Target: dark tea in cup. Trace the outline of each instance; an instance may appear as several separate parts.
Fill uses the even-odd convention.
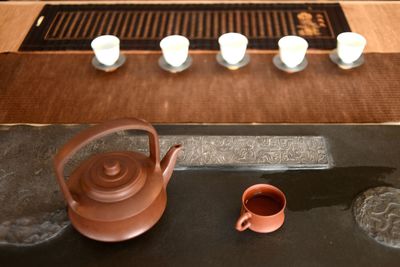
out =
[[[283,225],[284,219],[284,210],[286,206],[286,199],[284,193],[274,186],[267,184],[258,184],[250,187],[243,193],[242,200],[242,208],[241,215],[236,224],[236,229],[239,231],[243,231],[248,228],[253,231],[261,233],[267,233],[275,231]]]
[[[252,212],[258,215],[264,216],[268,216],[273,215],[279,212],[282,208],[282,202],[274,196],[261,194],[257,194],[246,201],[245,206]]]

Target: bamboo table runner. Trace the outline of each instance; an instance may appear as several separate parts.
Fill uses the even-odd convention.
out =
[[[172,75],[161,70],[157,65],[159,51],[129,51],[126,65],[114,73],[107,74],[94,70],[90,64],[92,51],[75,53],[71,51],[60,54],[28,54],[0,54],[0,121],[4,123],[54,123],[59,122],[82,123],[97,122],[116,117],[133,116],[143,117],[153,122],[236,122],[336,122],[340,123],[375,122],[399,122],[399,68],[400,28],[396,27],[400,17],[400,4],[393,2],[340,2],[351,29],[364,35],[368,40],[366,62],[361,68],[344,72],[330,62],[327,55],[323,51],[309,50],[308,57],[309,65],[305,71],[292,75],[288,75],[277,70],[271,63],[271,52],[251,51],[251,64],[236,72],[227,71],[215,63],[215,51],[210,54],[197,54],[193,51],[194,63],[190,69],[178,75]],[[16,51],[43,7],[44,3],[0,3],[0,51]],[[368,54],[371,52],[380,52],[385,54]]]
[[[326,54],[308,55],[309,66],[302,72],[294,74],[284,73],[275,68],[272,62],[272,55],[265,54],[251,55],[251,63],[239,71],[230,71],[218,65],[215,60],[215,54],[201,55],[193,55],[193,66],[181,74],[171,74],[159,69],[157,62],[160,54],[135,55],[127,55],[126,64],[113,73],[105,73],[94,69],[90,63],[92,54],[0,54],[0,121],[7,123],[23,122],[42,123],[79,123],[98,122],[113,118],[131,116],[144,118],[152,122],[189,123],[248,123],[252,122],[275,123],[329,123],[396,122],[400,121],[400,68],[400,54],[365,54],[365,65],[357,69],[346,71],[340,69],[330,61]]]

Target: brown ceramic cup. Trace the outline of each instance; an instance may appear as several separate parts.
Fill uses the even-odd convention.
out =
[[[250,187],[243,193],[242,200],[242,206],[241,215],[237,221],[236,228],[239,231],[243,231],[249,228],[251,231],[262,233],[269,233],[275,231],[283,225],[284,221],[284,212],[286,205],[286,199],[284,193],[274,186],[267,184],[257,184]]]

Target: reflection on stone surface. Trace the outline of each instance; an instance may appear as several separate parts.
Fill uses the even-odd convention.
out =
[[[400,189],[389,187],[376,187],[366,191],[359,196],[354,203],[353,210],[356,221],[358,224],[368,235],[381,244],[392,247],[400,248]]]
[[[370,167],[360,166],[358,167],[336,167],[326,170],[295,170],[283,173],[279,172],[265,173],[261,176],[266,183],[270,183],[283,190],[287,198],[287,209],[293,211],[307,211],[321,207],[328,207],[339,206],[344,210],[351,209],[355,198],[359,193],[371,188],[392,185],[385,180],[397,169],[388,167]]]
[[[45,241],[59,234],[68,224],[65,208],[65,204],[55,177],[53,167],[53,158],[57,151],[72,137],[87,126],[83,125],[70,126],[56,125],[37,127],[21,126],[0,126],[0,244],[32,245]],[[316,136],[182,136],[160,136],[161,155],[164,155],[171,146],[178,143],[183,144],[183,151],[179,156],[176,168],[207,167],[241,167],[259,169],[301,169],[326,168],[330,166],[329,157],[326,143],[323,137]],[[146,135],[138,135],[130,131],[116,133],[90,143],[75,155],[66,166],[65,173],[66,177],[87,157],[96,153],[107,151],[124,151],[129,150],[148,153],[148,141]]]
[[[58,235],[70,224],[65,209],[60,209],[50,213],[46,212],[35,216],[21,217],[15,220],[7,221],[0,222],[0,244],[23,245],[34,245],[48,240]]]

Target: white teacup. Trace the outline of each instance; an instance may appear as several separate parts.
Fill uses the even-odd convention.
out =
[[[339,57],[344,63],[349,64],[350,64],[357,60],[361,55],[362,54],[367,42],[365,38],[361,35],[357,33],[349,32],[343,32],[337,36],[337,53]]]
[[[239,63],[244,57],[246,52],[248,41],[247,37],[239,33],[235,33],[231,32],[232,33],[226,33],[220,36],[218,40],[220,46],[221,54],[224,60],[228,63],[232,65]]]
[[[97,37],[91,42],[91,46],[93,50],[98,61],[102,64],[109,66],[113,65],[119,58],[120,54],[120,41],[118,37],[111,35],[104,35]]]
[[[179,35],[171,35],[162,39],[160,43],[160,46],[162,50],[163,56],[166,62],[170,65],[174,67],[178,67],[182,65],[187,59],[188,55],[190,42],[189,41],[186,37]]]
[[[297,36],[286,36],[281,38],[278,42],[280,58],[283,63],[289,68],[293,68],[299,65],[304,59],[308,46],[308,42],[304,38]]]

